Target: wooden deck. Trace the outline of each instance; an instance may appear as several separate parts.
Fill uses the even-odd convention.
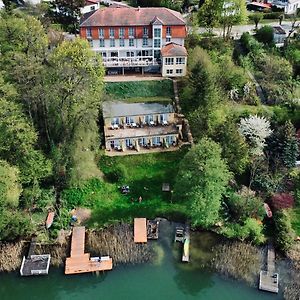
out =
[[[261,270],[260,273],[259,285],[259,289],[262,290],[275,293],[278,293],[279,289],[278,287],[279,283],[279,274],[275,272],[275,251],[273,246],[272,245],[268,245],[267,260],[267,270]]]
[[[112,269],[112,260],[109,256],[105,256],[101,257],[91,258],[89,253],[84,253],[85,239],[85,227],[74,227],[73,229],[71,245],[71,256],[66,259],[65,274],[74,274],[92,272],[103,271]]]
[[[147,231],[146,218],[135,218],[134,221],[134,242],[137,243],[147,243]]]

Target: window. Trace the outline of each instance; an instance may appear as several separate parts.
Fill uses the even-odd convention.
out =
[[[99,37],[104,37],[104,28],[99,28]]]
[[[166,72],[168,74],[173,74],[173,70],[171,69],[167,69]]]
[[[110,47],[115,47],[115,39],[111,38],[110,41]]]
[[[119,118],[113,118],[112,122],[111,120],[111,125],[115,125],[115,124],[119,125],[120,123],[120,122]]]
[[[166,36],[171,36],[171,27],[168,26],[166,29]]]
[[[124,47],[125,46],[125,42],[124,38],[120,38],[119,42],[120,46],[120,47]]]
[[[133,144],[133,143],[132,139],[125,139],[125,142],[127,147],[131,147]]]
[[[144,36],[148,36],[148,28],[147,27],[143,27],[143,34]]]
[[[89,40],[90,47],[93,47],[93,40]]]
[[[131,124],[134,123],[134,118],[132,117],[126,117],[125,120],[126,125],[127,124]]]
[[[141,138],[139,138],[139,141],[138,139],[140,145],[143,146],[147,145],[147,142],[145,137]]]
[[[134,39],[130,38],[129,41],[129,46],[132,47],[134,46]]]
[[[99,47],[105,47],[105,42],[103,38],[99,39]]]
[[[153,119],[153,115],[146,115],[145,118],[145,123],[148,123],[153,122],[154,118]]]
[[[160,123],[167,122],[168,120],[168,115],[166,114],[160,114]]]
[[[101,52],[101,54],[103,58],[107,57],[107,53],[105,52]]]
[[[161,37],[161,29],[159,28],[154,28],[154,37],[159,38]]]
[[[94,11],[95,10],[95,6],[91,6],[90,9],[90,11]]]
[[[166,136],[166,141],[168,145],[169,145],[173,144],[174,140],[174,136]]]
[[[128,57],[134,57],[134,52],[127,52],[126,55]]]
[[[134,37],[134,27],[129,27],[129,37]]]
[[[148,38],[143,38],[143,46],[148,46]]]
[[[167,43],[171,42],[171,38],[170,37],[166,37],[166,43]]]
[[[154,48],[160,48],[161,44],[161,43],[160,39],[154,39]]]
[[[173,65],[174,63],[174,58],[165,58],[165,64],[168,65]]]
[[[86,28],[86,36],[88,37],[92,37],[92,32],[91,28]]]
[[[182,74],[183,72],[183,70],[181,69],[176,69],[176,74]]]
[[[152,140],[153,145],[160,145],[160,137],[153,137]]]
[[[125,29],[124,28],[120,28],[119,31],[119,35],[120,37],[124,37],[125,31]]]
[[[109,35],[110,37],[114,37],[115,34],[114,29],[115,28],[109,28]]]
[[[176,64],[185,64],[185,58],[176,58]]]

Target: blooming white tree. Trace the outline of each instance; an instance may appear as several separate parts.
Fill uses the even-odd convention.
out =
[[[247,142],[250,146],[250,152],[255,156],[260,156],[263,154],[263,150],[265,146],[265,141],[267,137],[271,135],[272,131],[270,128],[270,122],[266,118],[255,115],[247,118],[242,118],[239,125],[239,132],[243,135]]]

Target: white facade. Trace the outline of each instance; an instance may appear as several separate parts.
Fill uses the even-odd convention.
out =
[[[92,11],[94,11],[100,8],[100,2],[96,3],[93,3],[86,5],[80,10],[82,15]]]
[[[294,14],[296,13],[298,8],[300,8],[300,0],[276,0],[272,2],[272,4],[278,7],[284,8],[284,13],[287,14]]]
[[[162,76],[165,77],[177,77],[184,76],[186,75],[187,63],[187,57],[181,56],[178,56],[174,57],[165,57],[163,58],[162,69]]]

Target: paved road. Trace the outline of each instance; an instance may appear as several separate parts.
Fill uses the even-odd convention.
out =
[[[255,33],[254,32],[255,26],[254,24],[252,25],[243,25],[233,26],[232,31],[232,35],[234,38],[238,38],[245,32]],[[282,24],[283,30],[284,28],[287,32],[291,27],[292,21],[283,21]],[[280,25],[279,24],[279,22],[269,22],[271,23],[264,24],[260,24],[259,23],[258,28],[260,28],[267,25],[272,26]],[[213,31],[214,33],[218,35],[222,35],[222,29],[220,28],[215,28]],[[206,32],[206,29],[200,27],[197,32],[200,33]]]

